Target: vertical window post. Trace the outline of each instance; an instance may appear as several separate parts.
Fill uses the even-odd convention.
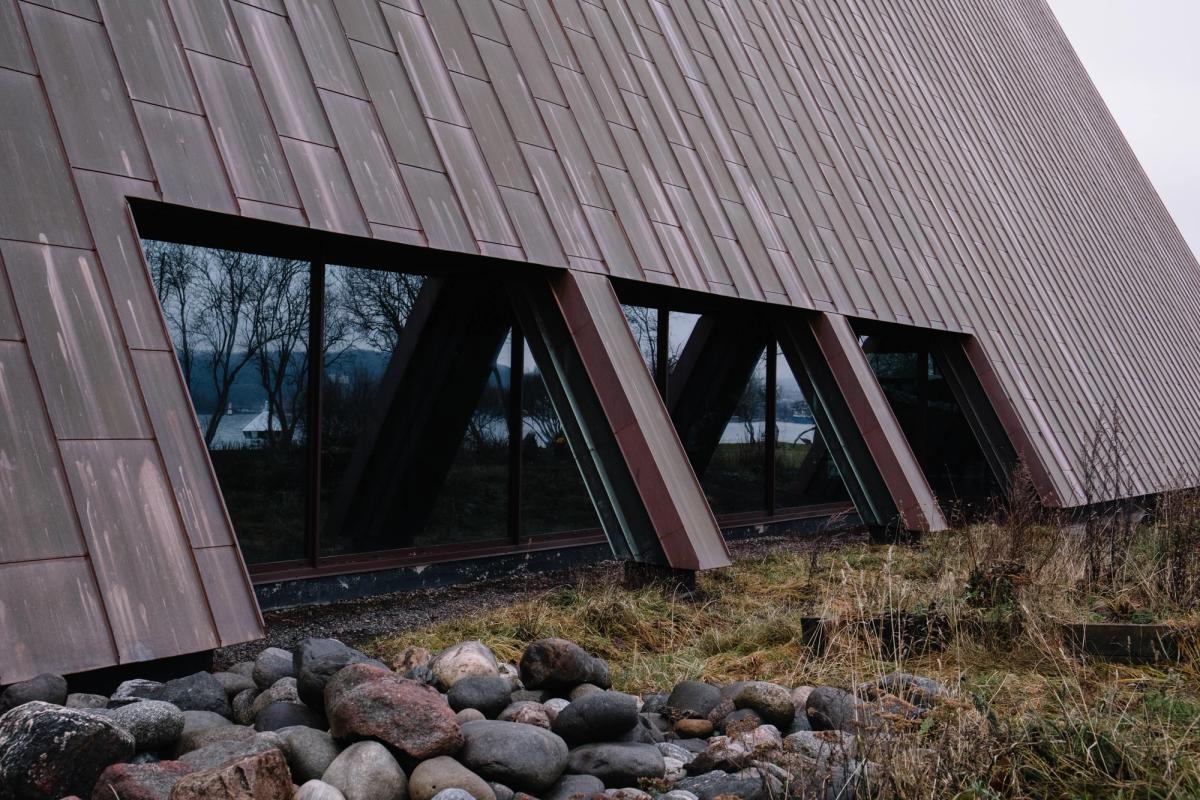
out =
[[[777,425],[776,392],[777,372],[777,343],[773,338],[766,348],[766,393],[765,402],[764,493],[764,504],[767,515],[774,515],[776,502],[775,497],[775,480]]]
[[[664,306],[658,306],[656,316],[657,327],[655,355],[656,361],[656,368],[655,373],[659,391],[664,404],[668,402],[669,356],[669,327],[670,311]]]
[[[509,459],[508,480],[508,530],[510,540],[515,544],[519,543],[521,532],[521,505],[523,437],[523,385],[525,341],[519,327],[514,324],[510,339],[511,345],[509,401],[508,412]]]
[[[307,392],[308,404],[306,445],[308,482],[306,505],[305,555],[312,567],[318,567],[320,556],[320,502],[322,450],[321,435],[324,337],[324,309],[325,263],[314,261],[310,263],[309,288],[309,319]]]

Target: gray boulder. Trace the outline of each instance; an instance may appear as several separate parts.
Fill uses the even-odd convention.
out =
[[[177,760],[197,771],[214,769],[231,761],[275,750],[282,750],[277,741],[255,737],[251,739],[218,741],[182,755]]]
[[[160,682],[143,679],[132,679],[121,683],[109,698],[108,707],[113,708],[143,699],[158,699],[153,695],[164,685]]]
[[[439,689],[446,691],[463,678],[474,676],[499,676],[499,667],[492,651],[480,641],[473,640],[459,643],[447,648],[434,657],[428,666],[430,676]],[[411,670],[415,673],[420,669],[419,665]]]
[[[456,788],[448,788],[434,795],[434,800],[474,800],[473,795],[469,792]]]
[[[593,693],[589,693],[572,702],[557,715],[552,723],[551,730],[560,736],[571,746],[585,743],[611,740],[633,729],[638,723],[637,699],[631,695],[619,692],[598,690]]]
[[[244,661],[238,662],[229,667],[226,671],[253,679],[255,661]]]
[[[569,774],[562,777],[542,795],[541,800],[569,800],[573,797],[589,798],[597,794],[603,794],[605,787],[603,781],[593,775],[583,775]]]
[[[455,759],[448,756],[443,756],[421,762],[412,772],[409,779],[409,800],[431,800],[448,789],[464,791],[472,800],[497,800],[494,791],[484,779],[472,772]]]
[[[234,723],[242,725],[252,725],[255,719],[254,702],[260,692],[256,687],[242,691],[232,698],[231,704]]]
[[[38,701],[62,706],[66,702],[68,690],[67,681],[60,675],[49,673],[43,673],[31,679],[13,684],[0,693],[0,714],[29,702]]]
[[[232,672],[215,672],[211,675],[226,691],[227,697],[232,698],[239,693],[246,690],[257,688],[252,678]]]
[[[565,770],[568,762],[568,747],[560,737],[540,727],[504,721],[485,720],[462,725],[464,744],[458,759],[470,769],[485,778],[537,796],[556,782]]]
[[[736,709],[752,709],[767,723],[785,730],[789,727],[795,715],[795,709],[791,690],[770,682],[754,681],[743,684],[732,697]]]
[[[304,726],[297,726],[276,731],[282,742],[282,747],[294,780],[299,783],[322,777],[339,754],[340,750],[329,733]]]
[[[169,681],[159,687],[147,698],[171,703],[183,711],[195,710],[212,712],[228,718],[232,713],[224,687],[208,672],[199,672],[192,675]]]
[[[275,702],[268,705],[259,712],[255,719],[254,728],[258,731],[273,731],[295,726],[304,726],[325,731],[329,727],[324,715],[302,703],[290,702]]]
[[[319,711],[324,711],[324,689],[330,678],[349,664],[366,662],[385,668],[384,664],[349,646],[336,639],[324,638],[306,638],[297,644],[293,659],[293,667],[300,701]]]
[[[184,730],[173,751],[176,757],[186,753],[194,751],[217,742],[236,741],[247,741],[255,738],[256,733],[251,727],[227,724],[219,726],[191,727],[185,720]],[[187,714],[196,712],[184,712]]]
[[[385,747],[377,742],[365,741],[350,745],[335,758],[323,775],[322,780],[342,792],[346,800],[404,800],[407,796],[407,777],[397,761]]]
[[[679,716],[688,716],[705,719],[722,700],[721,691],[718,687],[699,681],[683,681],[675,686],[665,702],[665,707]]]
[[[589,654],[575,643],[561,638],[547,638],[530,643],[524,651],[519,664],[520,679],[526,688],[534,689],[542,688],[554,691],[565,691],[585,682],[606,689],[612,686],[606,662]]]
[[[182,735],[185,725],[184,712],[174,705],[165,701],[145,700],[107,711],[107,716],[114,722],[129,732],[134,738],[137,750],[142,751],[162,750],[175,744]]]
[[[306,782],[297,789],[293,795],[293,800],[345,800],[344,796],[338,789],[320,780],[313,779]]]
[[[103,709],[108,707],[108,702],[109,698],[103,695],[84,693],[72,693],[67,695],[64,705],[69,708],[82,709]]]
[[[251,710],[255,718],[265,708],[269,705],[276,702],[292,702],[297,703],[301,702],[298,693],[298,682],[296,678],[290,677],[284,677],[257,695],[251,705]]]
[[[733,774],[718,770],[711,771],[697,776],[685,778],[676,784],[675,789],[690,792],[700,800],[712,800],[719,796],[734,796],[747,800],[766,800],[767,796],[766,782],[757,770],[747,769]]]
[[[620,743],[583,744],[570,752],[568,766],[569,772],[594,776],[600,779],[608,788],[619,788],[636,785],[641,778],[659,779],[665,775],[664,758],[656,746],[648,744]]]
[[[127,760],[135,754],[135,742],[133,736],[110,720],[96,714],[35,700],[23,704],[0,716],[0,796],[8,795],[23,800],[55,800],[70,795],[89,796],[100,775],[109,764]]]
[[[511,683],[507,678],[500,676],[484,676],[480,675],[460,679],[448,690],[447,697],[450,707],[457,712],[466,709],[476,709],[488,718],[496,718],[511,702],[512,688]]]
[[[280,648],[271,647],[263,650],[255,660],[252,677],[256,685],[261,689],[266,689],[272,686],[281,679],[287,677],[296,678],[296,672],[292,653]]]
[[[655,718],[661,719],[661,715],[638,714],[634,727],[613,738],[613,741],[649,744],[656,744],[665,740],[664,730],[657,725]],[[663,728],[669,728],[664,719],[662,723]]]

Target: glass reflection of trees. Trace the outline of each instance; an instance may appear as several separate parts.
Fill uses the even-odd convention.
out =
[[[523,487],[521,494],[521,535],[528,535],[599,528],[599,522],[579,470],[575,466],[562,423],[554,408],[547,388],[529,347],[525,344],[521,384],[522,415],[521,476]]]
[[[350,532],[330,529],[326,523],[340,491],[354,449],[371,427],[377,408],[381,383],[423,284],[422,275],[330,265],[325,268],[324,324],[325,344],[321,412],[321,550],[325,556],[354,550]]]
[[[701,484],[715,514],[764,511],[766,446],[765,442],[766,384],[767,382],[765,352],[756,365],[742,393],[709,463],[701,476]]]
[[[295,533],[304,527],[309,308],[309,263],[234,251],[209,249],[149,240],[144,247],[155,287],[222,491],[248,562],[278,561],[302,556],[304,540]]]
[[[372,433],[382,384],[424,283],[422,275],[328,265],[321,276],[310,262],[149,240],[142,242],[155,287],[218,480],[247,561],[258,564],[307,558],[309,462],[310,286],[315,276],[323,277],[320,430],[319,556],[353,554],[363,548],[351,531],[334,530],[329,519],[356,448]],[[546,389],[531,356],[524,357],[520,381],[523,442],[509,442],[513,345],[511,333],[498,355],[443,485],[421,530],[396,532],[383,546],[404,547],[501,540],[511,536],[594,528],[598,524]],[[509,468],[516,444],[520,444],[525,477],[520,530],[508,530],[517,496],[510,497]]]

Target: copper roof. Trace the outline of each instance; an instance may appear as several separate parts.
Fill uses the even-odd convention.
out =
[[[0,682],[41,669],[77,669],[242,641],[261,632],[248,582],[177,371],[125,198],[136,197],[340,233],[540,264],[824,312],[969,334],[971,359],[1048,497],[1066,506],[1084,503],[1083,471],[1089,437],[1113,403],[1125,412],[1130,496],[1152,492],[1200,474],[1200,269],[1043,0],[423,0],[0,0],[0,429]],[[45,629],[72,646],[48,647]]]

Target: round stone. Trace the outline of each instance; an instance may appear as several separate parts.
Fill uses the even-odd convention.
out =
[[[304,782],[294,794],[292,800],[345,800],[344,795],[336,788],[320,780],[313,779]]]
[[[537,726],[501,721],[486,720],[462,725],[464,743],[459,759],[465,766],[485,778],[538,796],[562,775],[568,763],[568,747],[559,736]]]
[[[256,685],[261,689],[266,689],[274,685],[282,678],[296,678],[293,654],[280,648],[271,647],[263,650],[255,660],[252,677]]]
[[[745,682],[732,698],[736,708],[741,709],[749,708],[757,712],[764,721],[782,729],[788,729],[795,715],[795,707],[791,691],[783,686],[763,681]]]
[[[130,733],[103,716],[39,701],[31,701],[7,712],[0,719],[0,797],[6,793],[24,800],[55,800],[70,795],[88,796],[100,775],[109,764],[127,760],[135,754],[135,740]]]
[[[429,668],[438,687],[447,691],[463,678],[475,676],[499,676],[498,664],[493,653],[481,641],[465,641],[447,648],[437,655],[429,664]]]
[[[232,698],[240,692],[250,689],[257,689],[256,685],[251,678],[236,673],[228,672],[215,672],[211,675],[225,690],[227,697]]]
[[[172,746],[180,739],[185,727],[185,713],[173,704],[163,701],[145,700],[108,711],[108,717],[131,734],[139,751],[160,750]]]
[[[520,677],[525,687],[532,689],[543,688],[554,690],[567,690],[584,683],[591,683],[601,688],[609,688],[611,684],[607,665],[603,660],[590,655],[577,644],[561,638],[547,638],[530,643],[524,651],[519,664]]]
[[[571,746],[584,743],[606,741],[617,737],[634,728],[638,723],[637,700],[631,695],[619,692],[598,690],[584,695],[571,703],[556,716],[550,728]]]
[[[365,741],[350,745],[335,758],[322,776],[322,780],[338,789],[347,800],[404,800],[407,796],[407,778],[399,764],[385,746],[373,741]]]
[[[386,669],[363,663],[344,667],[326,686],[326,707],[332,736],[341,741],[377,739],[412,759],[421,760],[455,753],[463,742],[459,724],[453,712],[437,691],[430,687],[398,676]]]
[[[662,755],[655,745],[626,743],[601,743],[584,745],[571,751],[568,768],[572,773],[592,775],[600,779],[610,789],[636,785],[640,779],[661,779],[665,773],[665,763]]]
[[[43,673],[31,679],[13,684],[0,693],[0,714],[25,703],[37,701],[58,705],[62,705],[66,702],[68,690],[67,681],[60,675],[49,673]]]
[[[440,756],[420,763],[410,774],[408,787],[410,800],[430,800],[446,789],[457,789],[465,791],[475,800],[496,800],[495,793],[485,780],[464,766],[456,759],[446,756]]]
[[[367,662],[386,668],[382,662],[371,659],[363,653],[335,639],[325,638],[306,638],[297,644],[293,660],[297,681],[297,687],[300,701],[319,711],[324,711],[324,689],[330,678],[349,664]]]
[[[329,733],[306,726],[298,726],[277,730],[293,779],[298,783],[322,777],[326,771],[339,754],[340,750]]]
[[[494,718],[510,704],[512,689],[510,681],[503,676],[469,676],[456,681],[446,694],[450,707],[456,711],[470,708],[480,711],[485,717]]]
[[[498,717],[501,720],[537,726],[549,730],[551,726],[550,717],[542,703],[530,701],[519,701],[513,703],[501,712]]]
[[[673,728],[677,735],[683,738],[702,738],[711,735],[714,729],[713,723],[706,719],[683,718],[675,722]]]
[[[542,800],[569,800],[574,797],[580,797],[589,798],[597,794],[602,794],[605,789],[603,781],[593,775],[564,775],[542,796]]]
[[[258,731],[273,731],[294,726],[302,726],[322,730],[326,730],[328,726],[324,716],[319,712],[302,703],[292,702],[275,702],[268,705],[259,712],[255,719],[254,729]]]
[[[683,681],[675,686],[666,701],[665,706],[676,714],[701,718],[706,718],[721,701],[721,690],[716,686],[698,681]]]

